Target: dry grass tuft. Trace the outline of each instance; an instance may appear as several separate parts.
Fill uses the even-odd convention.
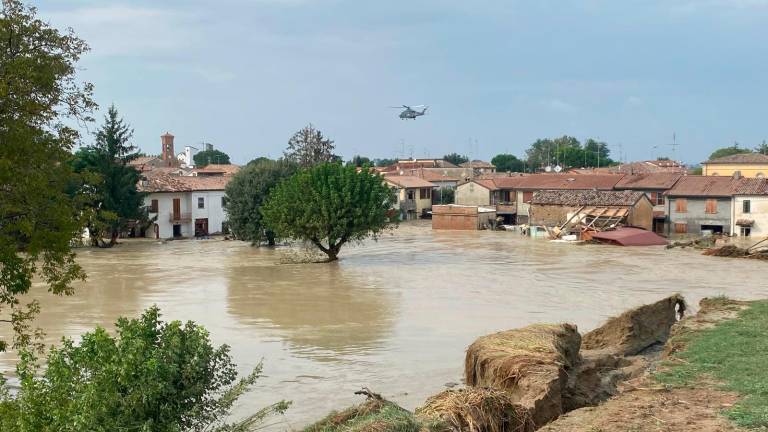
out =
[[[489,387],[501,390],[514,390],[521,378],[551,367],[558,369],[562,368],[569,369],[577,363],[579,358],[580,337],[575,326],[568,324],[553,325],[541,324],[496,333],[478,338],[467,350],[465,365],[465,380],[467,385],[477,387]]]
[[[416,410],[416,417],[440,422],[455,431],[478,432],[529,432],[534,430],[534,426],[527,409],[514,403],[509,395],[502,391],[485,388],[465,388],[454,390],[448,390],[431,397],[426,401],[424,406]]]

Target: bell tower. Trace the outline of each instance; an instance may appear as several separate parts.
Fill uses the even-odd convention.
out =
[[[174,136],[168,132],[167,132],[161,136],[161,141],[162,147],[161,158],[163,161],[165,166],[174,166],[177,161],[174,149]]]

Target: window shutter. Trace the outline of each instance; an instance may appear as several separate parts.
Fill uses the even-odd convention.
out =
[[[687,232],[687,224],[685,223],[676,223],[674,224],[675,228],[675,233],[682,234],[688,233]]]
[[[707,199],[706,201],[705,212],[708,214],[713,214],[717,213],[717,205],[718,203],[716,199]]]
[[[680,213],[684,213],[687,212],[687,199],[685,198],[676,198],[675,200],[676,208],[676,212]]]

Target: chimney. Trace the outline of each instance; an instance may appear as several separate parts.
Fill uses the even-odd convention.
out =
[[[735,171],[733,175],[733,179],[738,180],[742,177],[741,172],[739,171]]]
[[[167,132],[161,136],[161,140],[162,148],[161,158],[166,166],[172,166],[175,164],[176,160],[174,148],[174,136],[168,132]]]

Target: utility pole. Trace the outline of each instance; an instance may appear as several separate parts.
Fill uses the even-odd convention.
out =
[[[679,145],[676,141],[676,133],[674,132],[673,131],[672,142],[673,143],[669,144],[672,148],[672,160],[676,161],[676,149]]]

